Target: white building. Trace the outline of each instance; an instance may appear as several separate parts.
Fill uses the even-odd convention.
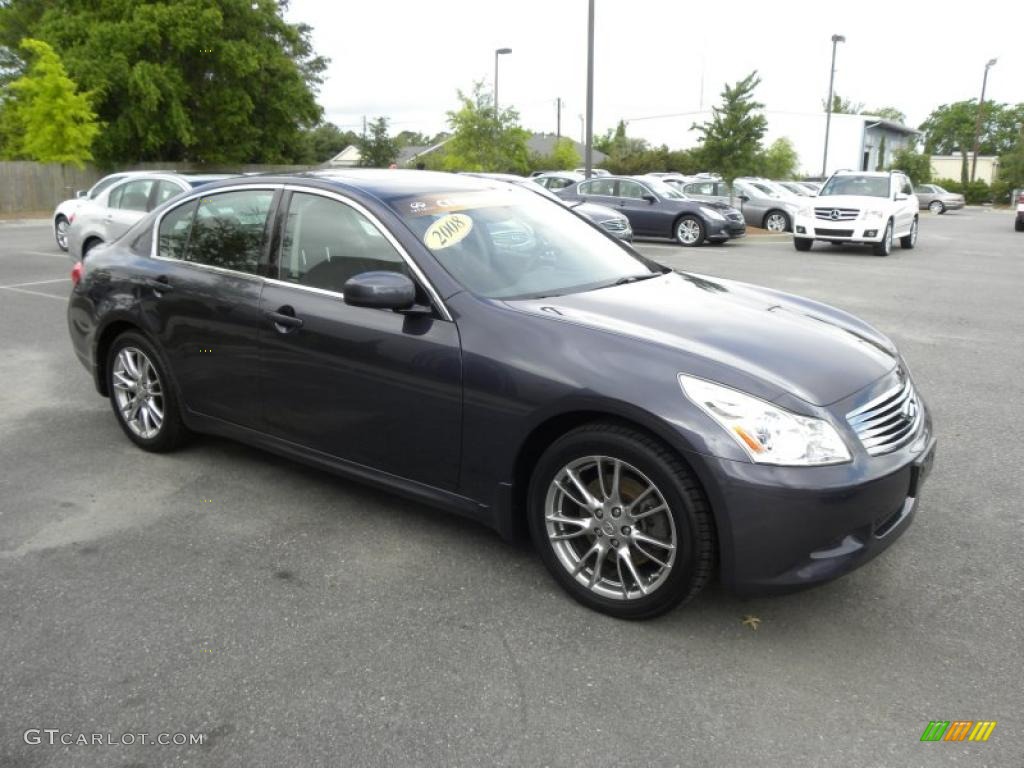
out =
[[[825,164],[827,174],[839,169],[874,170],[880,165],[879,157],[884,137],[884,156],[880,164],[887,168],[895,151],[908,145],[918,131],[896,122],[872,115],[832,114],[828,158]],[[779,138],[789,138],[798,154],[798,173],[805,176],[821,176],[826,120],[824,112],[811,113],[763,111],[768,123],[764,144],[766,148]],[[655,144],[664,143],[671,147],[687,149],[698,145],[699,132],[690,126],[711,121],[713,114],[709,111],[645,119],[631,124],[629,131],[632,135],[642,136]]]

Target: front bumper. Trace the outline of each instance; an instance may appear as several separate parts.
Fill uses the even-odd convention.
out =
[[[707,228],[706,239],[713,242],[719,242],[744,237],[746,233],[746,226],[744,222],[738,222],[728,219],[723,221],[711,220],[707,221]]]
[[[851,221],[830,221],[809,217],[797,217],[794,221],[794,236],[804,238],[840,242],[863,243],[876,243],[882,240],[887,222],[883,218],[863,220],[859,219]]]
[[[909,444],[890,454],[870,458],[861,448],[851,463],[821,467],[778,467],[705,456],[691,462],[701,478],[715,513],[721,553],[721,579],[724,585],[740,594],[751,595],[790,591],[829,581],[862,566],[892,545],[908,528],[917,511],[924,482],[934,462],[936,444],[927,410],[919,433]]]

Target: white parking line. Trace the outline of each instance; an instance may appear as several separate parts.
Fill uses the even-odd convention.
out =
[[[60,279],[55,279],[22,283],[0,286],[0,289],[8,289],[25,287],[29,286],[49,284],[70,281],[70,278],[58,278]]]
[[[42,297],[46,298],[55,299],[59,301],[66,302],[68,298],[21,288],[11,287],[0,287],[0,290],[5,290],[18,293]]]
[[[5,251],[0,253],[0,255],[13,256],[22,256],[26,255],[37,256],[41,256],[53,258],[59,258],[69,263],[71,262],[71,257],[66,254],[60,254],[32,251]]]

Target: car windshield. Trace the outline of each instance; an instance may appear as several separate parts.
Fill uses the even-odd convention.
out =
[[[126,177],[122,174],[113,174],[102,179],[92,186],[87,193],[87,197],[90,199],[94,199],[102,192],[113,184]]]
[[[937,185],[932,185],[933,193],[942,194],[949,194],[949,192],[943,188]]]
[[[629,252],[626,248],[565,209],[524,189],[442,192],[398,199],[391,204],[415,235],[424,243],[444,268],[466,289],[481,296],[497,299],[536,298],[591,290],[660,274],[662,270]]]
[[[889,178],[885,176],[871,176],[844,175],[831,177],[818,194],[820,197],[841,195],[868,196],[884,198],[889,197]]]
[[[644,184],[661,197],[668,199],[688,199],[685,195],[675,187],[658,179],[644,179]]]

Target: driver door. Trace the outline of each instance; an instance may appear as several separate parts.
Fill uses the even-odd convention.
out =
[[[451,491],[457,487],[461,442],[462,382],[460,341],[456,325],[435,314],[405,314],[389,310],[345,305],[342,294],[346,279],[367,271],[398,271],[417,281],[393,240],[353,204],[329,194],[309,191],[291,193],[284,202],[270,275],[261,296],[260,363],[260,397],[264,429],[275,436],[328,455]]]

